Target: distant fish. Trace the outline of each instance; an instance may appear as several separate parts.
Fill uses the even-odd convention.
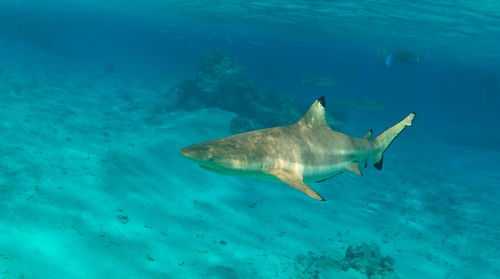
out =
[[[319,86],[331,86],[336,84],[336,80],[335,82],[332,78],[325,76],[315,76],[313,77],[306,77],[301,79],[301,83],[304,84],[304,83],[309,84],[313,84]]]
[[[248,44],[253,45],[257,45],[255,46],[260,45],[264,45],[267,43],[260,41],[248,41]]]
[[[410,64],[418,64],[422,61],[420,56],[408,51],[402,50],[394,50],[390,52],[393,60],[399,63]]]
[[[338,103],[342,105],[355,108],[367,110],[372,111],[380,111],[385,109],[386,105],[376,100],[371,97],[364,95],[363,96],[357,99],[353,100],[349,100],[341,102]]]
[[[291,125],[253,131],[191,145],[180,150],[182,155],[198,164],[202,169],[225,175],[253,177],[258,179],[284,183],[317,200],[325,200],[306,183],[313,182],[320,182],[346,171],[361,175],[359,165],[365,165],[370,157],[376,169],[381,170],[384,152],[393,141],[407,126],[411,126],[416,113],[411,113],[401,121],[385,131],[373,140],[371,130],[362,138],[357,138],[332,130],[325,120],[325,97],[320,97],[312,105],[302,119]]]

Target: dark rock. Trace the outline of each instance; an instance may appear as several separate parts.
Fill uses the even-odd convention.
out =
[[[214,107],[239,114],[231,123],[231,133],[238,133],[263,128],[291,124],[301,117],[300,108],[288,97],[280,96],[267,89],[260,88],[244,77],[237,59],[232,55],[215,51],[204,52],[200,60],[196,77],[180,83],[177,87],[177,105],[187,110]]]
[[[375,244],[363,244],[353,246],[349,246],[343,259],[339,260],[332,257],[324,251],[319,255],[314,252],[310,251],[306,254],[298,255],[295,259],[293,266],[296,270],[296,274],[295,278],[323,278],[327,274],[335,273],[339,270],[343,270],[347,272],[354,270],[368,278],[375,279],[399,279],[393,268],[394,261],[390,256],[382,257],[379,247]]]
[[[257,202],[254,202],[247,205],[249,206],[247,207],[252,208],[256,208],[257,204]]]
[[[344,270],[351,268],[365,274],[369,278],[375,275],[383,278],[387,274],[392,273],[393,271],[394,260],[388,256],[384,257],[381,255],[379,247],[375,244],[367,244],[363,243],[356,246],[349,246],[347,250],[344,259],[340,263],[340,267]]]
[[[117,217],[117,221],[118,220],[123,224],[127,224],[129,220],[128,216],[123,214],[119,214]]]
[[[178,85],[177,92],[177,102],[179,106],[187,110],[191,110],[203,108],[208,106],[205,105],[211,98],[209,94],[205,94],[201,88],[197,84],[194,80],[186,80]]]
[[[203,53],[198,66],[198,71],[195,80],[199,87],[204,91],[211,92],[215,90],[220,84],[227,82],[241,79],[241,68],[238,61],[233,55],[217,51],[208,51]]]
[[[234,134],[241,133],[253,130],[261,129],[264,128],[262,124],[260,124],[255,120],[237,115],[231,120],[230,125],[230,131]]]

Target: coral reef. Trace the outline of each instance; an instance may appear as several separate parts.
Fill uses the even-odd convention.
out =
[[[232,55],[216,51],[210,51],[203,54],[199,62],[197,75],[195,79],[196,83],[203,91],[210,92],[214,91],[222,84],[232,81],[239,80],[242,78],[241,73],[241,68],[236,58]]]
[[[182,82],[177,87],[177,105],[187,110],[214,107],[239,114],[232,121],[230,127],[232,133],[238,133],[263,128],[288,124],[301,118],[300,109],[290,98],[278,95],[270,90],[258,87],[242,75],[240,63],[233,55],[216,51],[206,51],[201,57],[198,67],[196,77]]]
[[[388,279],[399,279],[393,268],[394,260],[388,256],[383,257],[380,252],[380,248],[375,244],[367,244],[363,243],[358,245],[347,247],[344,259],[338,260],[326,254],[318,255],[311,251],[306,254],[302,254],[296,257],[294,264],[296,271],[296,278],[302,278],[306,279],[315,278],[331,278]]]
[[[380,252],[380,248],[374,243],[370,244],[363,243],[356,246],[349,246],[347,250],[344,258],[340,263],[340,269],[347,270],[351,268],[356,270],[364,274],[369,278],[386,278],[386,275],[393,273],[394,260],[390,256],[383,257]]]

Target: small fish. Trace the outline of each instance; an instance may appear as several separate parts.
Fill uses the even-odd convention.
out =
[[[345,106],[355,108],[372,111],[380,111],[385,109],[386,105],[368,96],[364,95],[358,99],[345,101],[339,103]]]
[[[301,79],[301,83],[305,83],[312,84],[320,86],[331,86],[336,84],[336,80],[335,82],[332,78],[325,76],[316,76],[314,77],[306,77]]]

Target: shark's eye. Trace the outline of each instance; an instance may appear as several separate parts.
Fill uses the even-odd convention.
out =
[[[212,161],[214,161],[215,157],[214,155],[209,155],[207,158],[207,160]]]

